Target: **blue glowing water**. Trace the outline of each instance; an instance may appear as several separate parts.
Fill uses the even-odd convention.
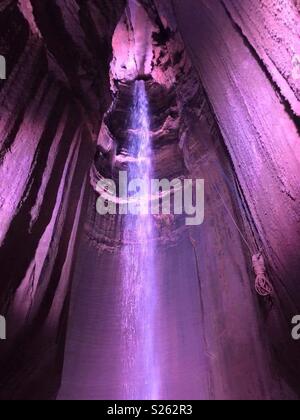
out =
[[[131,125],[132,129],[129,138],[129,154],[135,157],[136,161],[129,164],[128,171],[129,180],[141,178],[146,182],[147,187],[140,202],[140,215],[136,216],[128,215],[125,219],[125,231],[127,238],[127,243],[122,252],[123,279],[122,324],[124,355],[123,367],[124,399],[159,399],[159,374],[158,351],[155,345],[155,327],[157,307],[157,291],[155,265],[154,221],[150,211],[148,211],[151,180],[153,172],[153,155],[151,143],[149,111],[149,105],[144,81],[136,81],[134,89],[134,101],[132,109]]]

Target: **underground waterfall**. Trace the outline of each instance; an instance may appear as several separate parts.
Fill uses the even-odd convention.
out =
[[[300,398],[300,281],[300,143],[299,139],[300,97],[300,35],[299,0],[0,0],[0,393],[0,400],[235,400],[292,400]],[[157,213],[148,208],[159,201]],[[144,183],[131,183],[140,177]],[[190,182],[195,191],[186,190]]]
[[[155,331],[154,320],[156,312],[157,295],[154,253],[155,249],[153,218],[149,209],[151,180],[153,172],[152,163],[152,149],[150,132],[149,107],[144,81],[136,81],[134,87],[133,101],[128,151],[135,160],[129,164],[128,173],[128,180],[141,179],[145,181],[145,191],[139,191],[139,208],[136,209],[136,215],[129,215],[125,217],[124,227],[127,239],[122,252],[121,263],[124,267],[123,276],[122,311],[122,328],[124,351],[124,399],[159,399],[159,362],[155,348]]]

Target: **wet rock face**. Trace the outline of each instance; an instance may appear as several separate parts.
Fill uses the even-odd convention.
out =
[[[5,56],[7,63],[7,80],[0,82],[0,257],[1,265],[0,288],[0,313],[6,315],[9,340],[1,345],[0,368],[3,386],[0,390],[0,398],[54,398],[59,383],[71,278],[70,274],[80,213],[83,203],[85,176],[91,164],[95,147],[95,143],[104,110],[108,108],[111,99],[109,85],[109,68],[111,53],[111,38],[124,6],[124,1],[105,2],[83,1],[37,1],[22,0],[0,2],[0,54]]]
[[[153,164],[153,178],[160,179],[172,179],[184,177],[187,172],[184,162],[183,152],[179,145],[180,133],[180,112],[177,101],[177,96],[174,87],[168,89],[151,79],[146,82],[146,89],[149,100],[150,130],[152,146],[154,151]],[[132,115],[134,82],[129,81],[118,84],[118,92],[112,108],[105,116],[98,141],[98,148],[94,164],[91,173],[91,180],[92,186],[96,190],[97,181],[103,178],[114,179],[118,186],[120,171],[127,171],[129,164],[136,165],[136,157],[130,154],[130,140],[134,134],[132,126]],[[124,223],[123,217],[100,217],[96,212],[96,193],[91,196],[91,203],[89,210],[91,217],[95,222],[90,227],[88,235],[91,240],[98,243],[98,248],[110,248],[113,252],[113,243],[117,249],[122,245],[124,232],[121,227]],[[175,244],[179,234],[178,229],[182,228],[184,217],[177,217],[173,222],[169,232],[170,236],[174,228],[174,237],[171,242]],[[162,235],[161,229],[157,230],[157,240],[163,243],[168,242],[169,238]],[[109,223],[107,219],[113,219],[113,224]]]
[[[297,378],[299,370],[299,346],[290,339],[290,330],[286,325],[286,320],[291,320],[294,312],[299,312],[299,246],[300,242],[299,219],[299,128],[299,81],[293,77],[293,56],[299,49],[299,13],[293,1],[256,0],[251,2],[230,0],[221,2],[216,0],[186,1],[174,0],[173,4],[179,27],[185,43],[191,54],[194,65],[198,72],[217,118],[246,204],[249,210],[249,219],[258,242],[264,251],[276,292],[274,299],[274,307],[264,325],[267,330],[280,366],[280,372],[294,389],[299,393],[299,382]]]
[[[152,145],[156,153],[154,158],[157,162],[155,166],[155,176],[171,178],[183,174],[183,155],[181,161],[177,158],[180,151],[179,143],[180,133],[180,111],[177,100],[176,92],[174,88],[168,89],[150,79],[146,84],[146,88],[149,100],[149,111],[151,116],[150,125]],[[118,96],[111,111],[105,117],[102,129],[106,134],[110,133],[111,139],[115,147],[115,156],[112,157],[114,161],[122,160],[122,155],[128,154],[129,145],[128,140],[132,129],[131,125],[131,114],[133,102],[132,91],[133,93],[133,83],[119,85]],[[166,149],[169,150],[169,167],[160,162],[160,152]],[[105,142],[102,146],[102,141],[108,141],[102,138],[102,130],[99,139],[99,150],[105,151]],[[172,157],[172,150],[176,145],[179,152]]]
[[[188,173],[184,160],[184,153],[181,142],[185,125],[183,107],[188,112],[190,102],[197,107],[200,98],[196,98],[196,94],[200,88],[199,82],[193,73],[191,65],[185,52],[180,36],[176,30],[167,29],[169,36],[165,38],[160,36],[161,22],[153,20],[146,9],[139,3],[132,1],[128,5],[114,32],[112,43],[113,49],[113,56],[110,69],[111,85],[114,95],[113,104],[104,118],[98,140],[98,149],[95,160],[95,164],[91,171],[93,188],[95,189],[99,177],[114,178],[117,182],[119,170],[126,170],[127,160],[133,158],[128,156],[128,140],[132,129],[131,125],[131,114],[133,103],[133,96],[134,84],[137,79],[145,80],[149,102],[151,138],[154,151],[154,176],[159,179],[167,178],[171,180],[177,177],[183,177]],[[90,217],[96,224],[90,226],[88,235],[92,241],[98,244],[99,248],[111,248],[113,243],[118,248],[122,243],[122,218],[115,218],[113,224],[107,222],[105,218],[100,219],[96,213],[95,196],[93,196],[89,207]],[[173,244],[178,238],[178,228],[182,228],[182,219],[175,221],[170,228],[169,237],[174,229]],[[163,243],[168,242],[168,238],[160,237]],[[193,89],[186,88],[189,83],[193,85]],[[160,228],[157,236],[162,236]],[[119,236],[114,237],[117,231]]]
[[[294,57],[300,53],[300,30],[299,13],[300,5],[298,1],[282,0],[284,1],[262,0],[253,2],[240,0],[238,1],[226,0],[224,3],[227,11],[239,30],[245,35],[245,37],[269,73],[271,79],[278,87],[282,96],[286,99],[295,114],[300,117],[300,91],[299,82],[292,69]]]

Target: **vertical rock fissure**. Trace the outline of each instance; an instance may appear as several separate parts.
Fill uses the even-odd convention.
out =
[[[234,28],[241,37],[247,47],[267,78],[280,99],[281,103],[284,104],[285,109],[287,113],[296,126],[299,136],[300,134],[300,118],[295,112],[292,108],[290,102],[286,99],[277,83],[273,78],[269,71],[267,66],[247,37],[244,32],[242,28],[234,19],[224,0],[220,0],[223,6],[227,15],[231,22]],[[276,67],[276,63],[272,63],[275,65]]]

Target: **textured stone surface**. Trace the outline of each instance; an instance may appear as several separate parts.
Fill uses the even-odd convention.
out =
[[[282,95],[287,101],[293,112],[299,117],[300,115],[300,85],[293,75],[293,57],[300,54],[300,36],[299,3],[288,0],[258,0],[254,1],[246,0],[225,0],[224,3],[234,22],[239,28],[261,61],[262,65],[265,66],[271,78],[278,87]]]
[[[131,0],[124,14],[125,0],[5,0],[0,3],[0,53],[7,58],[8,80],[0,82],[0,313],[7,315],[9,339],[0,349],[0,399],[55,399],[63,376],[59,398],[77,399],[122,398],[120,323],[123,267],[120,263],[120,250],[125,240],[122,217],[101,217],[96,214],[95,183],[99,176],[114,176],[125,166],[133,83],[136,77],[145,79],[151,108],[151,125],[156,171],[159,177],[190,176],[204,178],[206,185],[206,218],[202,227],[187,230],[182,219],[157,221],[157,234],[161,240],[156,254],[159,309],[157,317],[155,346],[160,355],[163,384],[160,397],[170,399],[292,399],[299,396],[299,344],[290,340],[290,320],[299,310],[299,219],[299,82],[292,77],[292,57],[299,52],[299,16],[293,0]],[[268,265],[268,272],[275,289],[271,304],[255,294],[251,257],[261,246]]]
[[[37,1],[20,0],[19,2],[1,2],[0,25],[0,53],[6,57],[8,79],[0,83],[0,216],[1,220],[0,237],[0,312],[7,316],[9,338],[6,343],[1,343],[0,360],[1,383],[0,398],[54,398],[59,385],[70,287],[73,256],[84,194],[86,175],[91,162],[103,111],[110,104],[109,79],[108,73],[111,51],[111,37],[124,3],[123,1],[111,2]]]
[[[183,162],[182,175],[204,178],[206,183],[206,217],[204,225],[196,229],[177,231],[174,225],[168,231],[172,239],[161,243],[156,255],[157,282],[159,306],[155,328],[155,346],[162,362],[160,366],[162,378],[161,399],[277,399],[294,398],[295,394],[280,376],[281,372],[274,364],[270,345],[263,333],[262,312],[269,309],[267,302],[261,302],[261,312],[254,291],[254,278],[251,268],[251,255],[232,220],[233,216],[255,251],[263,239],[257,235],[257,245],[253,240],[246,218],[244,203],[239,192],[239,175],[248,177],[247,167],[241,167],[237,173],[233,170],[217,122],[223,128],[228,119],[216,120],[198,77],[194,71],[177,29],[170,2],[143,0],[154,31],[151,46],[148,37],[144,46],[146,53],[142,65],[124,68],[121,62],[138,62],[137,51],[128,10],[117,29],[115,36],[115,56],[121,54],[121,61],[113,60],[112,80],[116,96],[115,104],[105,118],[98,143],[99,151],[92,174],[93,184],[97,177],[95,169],[104,175],[121,162],[122,150],[126,143],[132,79],[137,76],[154,78],[147,83],[152,113],[153,142],[156,150],[158,172],[161,176],[172,177],[172,168],[177,167],[178,158],[166,149],[166,158],[158,158],[168,144],[177,144]],[[85,236],[82,240],[75,272],[69,331],[67,342],[63,383],[59,398],[76,399],[99,399],[123,398],[122,361],[120,307],[122,296],[122,268],[119,250],[124,243],[122,219],[113,217],[101,218],[96,213],[96,194],[91,190]],[[195,2],[188,3],[199,22],[189,17],[183,21],[193,32],[204,26],[198,15],[204,13],[200,7],[195,14]],[[142,32],[151,26],[142,12],[137,30]],[[149,49],[154,53],[151,74],[147,74]],[[239,49],[245,50],[242,37],[238,34]],[[209,67],[205,78],[213,77],[214,73]],[[220,34],[224,28],[223,22],[217,22]],[[264,90],[270,87],[266,77],[263,86]],[[239,123],[235,120],[235,131],[239,130]],[[179,6],[185,10],[185,3],[181,2]],[[168,131],[169,123],[172,127],[171,136]],[[276,96],[271,85],[270,94]],[[291,134],[296,132],[291,123]],[[242,146],[234,145],[237,150]]]
[[[296,16],[290,1],[289,8],[283,9],[283,1],[269,2],[259,1],[257,24],[261,34],[257,38],[257,55],[249,45],[254,42],[251,36],[246,43],[239,29],[230,18],[221,2],[214,0],[200,0],[196,8],[194,0],[183,1],[173,0],[179,26],[196,68],[207,92],[233,163],[235,172],[246,204],[250,209],[249,219],[258,242],[265,252],[276,292],[274,307],[266,321],[265,328],[269,331],[276,355],[289,382],[298,388],[297,379],[299,370],[298,345],[290,339],[290,330],[287,326],[293,314],[299,312],[299,245],[300,241],[299,220],[299,158],[300,154],[299,131],[299,121],[290,111],[289,107],[280,96],[272,80],[275,69],[288,63],[286,55],[279,56],[273,41],[267,35],[273,28],[269,19],[271,15],[277,22],[273,30],[277,33],[279,49],[284,49],[288,43],[286,29],[292,16]],[[242,7],[241,14],[244,18],[241,28],[246,35],[249,33],[249,20]],[[274,66],[270,67],[268,61],[264,62],[265,52],[261,50],[262,44],[274,58]],[[272,11],[263,8],[264,3],[273,3]],[[264,26],[259,26],[262,15],[265,19]],[[234,2],[225,2],[233,7]],[[297,28],[290,33],[292,38]],[[278,25],[282,26],[284,30],[279,30]],[[276,81],[281,88],[280,79]],[[252,25],[251,30],[257,27]]]

